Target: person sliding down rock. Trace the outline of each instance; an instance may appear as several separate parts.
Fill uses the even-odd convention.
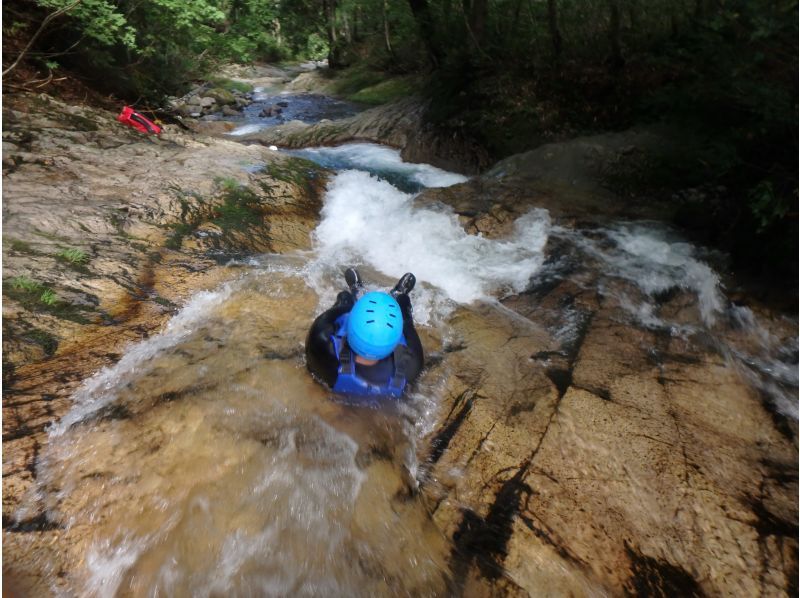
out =
[[[405,273],[390,292],[370,292],[357,299],[357,294],[363,287],[358,273],[353,267],[344,272],[349,291],[340,291],[334,305],[315,319],[309,331],[305,344],[307,366],[311,373],[337,393],[359,396],[379,396],[399,398],[420,373],[423,366],[423,348],[413,324],[411,301],[408,294],[414,287],[416,280],[412,273]]]

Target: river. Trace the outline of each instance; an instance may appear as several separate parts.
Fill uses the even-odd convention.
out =
[[[655,222],[622,222],[572,227],[553,221],[545,209],[532,209],[514,223],[512,234],[498,240],[466,233],[457,215],[445,205],[420,205],[414,199],[424,189],[459,185],[466,177],[422,164],[405,164],[395,149],[361,143],[292,152],[337,171],[329,183],[311,251],[255,256],[230,262],[241,271],[235,280],[191,298],[158,335],[129,347],[118,363],[88,379],[73,397],[74,407],[50,430],[49,443],[39,457],[37,483],[29,501],[45,503],[48,515],[80,538],[70,549],[66,586],[73,595],[217,596],[221,595],[412,596],[448,595],[464,590],[453,536],[437,524],[428,486],[441,484],[431,476],[431,444],[450,393],[460,339],[453,321],[465,314],[483,314],[515,332],[503,343],[485,342],[502,359],[513,359],[514,338],[544,334],[551,347],[541,366],[549,372],[547,360],[567,359],[586,333],[588,314],[573,303],[546,304],[547,292],[564,282],[613,304],[616,323],[712,350],[746,387],[755,388],[776,418],[797,419],[797,339],[779,336],[751,310],[728,300],[713,265],[724,258],[690,244],[668,227]],[[342,273],[347,266],[357,266],[368,289],[387,289],[405,272],[413,271],[418,281],[412,295],[415,319],[432,365],[406,400],[364,405],[333,396],[310,377],[304,366],[303,341],[309,324],[344,287]],[[607,586],[571,572],[568,587],[580,587],[585,595],[606,595]],[[530,298],[531,313],[513,304],[519,296]],[[469,463],[448,475],[469,480]],[[676,295],[686,298],[680,309],[665,308]],[[644,347],[657,358],[658,347]]]

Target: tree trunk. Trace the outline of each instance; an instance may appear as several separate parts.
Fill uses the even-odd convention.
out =
[[[638,32],[639,17],[638,16],[638,7],[635,0],[629,0],[628,5],[628,17],[630,30],[633,34],[637,34]]]
[[[340,67],[338,42],[335,19],[336,15],[336,0],[323,0],[323,8],[326,19],[326,27],[329,47],[328,58],[328,64],[329,68],[335,68]]]
[[[486,29],[488,18],[488,0],[472,0],[469,16],[469,26],[473,43],[475,44],[477,50],[480,52],[485,44],[486,33]]]
[[[343,11],[342,16],[344,25],[344,29],[345,39],[348,45],[352,42],[352,34],[349,20],[347,11]]]
[[[703,0],[695,0],[694,19],[698,20],[702,19],[705,15],[706,11],[705,8],[705,4]]]
[[[389,55],[394,62],[395,57],[391,43],[390,38],[390,29],[388,15],[388,0],[383,0],[383,14],[384,36],[385,47]]]
[[[516,35],[517,27],[519,23],[520,14],[521,10],[522,0],[517,0],[515,4],[510,26],[509,34],[512,38]]]
[[[619,0],[610,0],[609,43],[610,41],[611,57],[610,55],[612,69],[620,69],[624,64],[624,60],[622,55],[620,35],[621,37],[621,25],[619,4]]]
[[[425,45],[432,65],[437,69],[442,62],[443,54],[437,43],[436,31],[427,1],[428,0],[408,0],[411,10],[419,29],[422,40]]]
[[[560,60],[562,49],[562,38],[558,24],[558,15],[556,3],[556,0],[548,0],[547,3],[548,27],[551,39],[554,54],[556,61]]]

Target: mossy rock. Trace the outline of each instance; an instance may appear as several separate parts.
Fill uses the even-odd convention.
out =
[[[374,105],[384,104],[393,101],[412,95],[419,90],[419,83],[415,78],[409,77],[403,77],[384,80],[374,85],[361,89],[355,93],[349,95],[348,99],[352,101]]]
[[[217,103],[221,105],[228,105],[235,104],[235,97],[233,93],[224,89],[216,87],[209,90],[203,94],[206,97],[210,97],[216,100]]]

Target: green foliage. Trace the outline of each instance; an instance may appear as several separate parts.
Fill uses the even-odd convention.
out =
[[[59,19],[60,27],[50,27],[39,43],[41,52],[59,54],[69,49],[61,60],[65,66],[86,72],[104,91],[158,102],[164,94],[182,94],[192,81],[204,76],[222,61],[281,60],[289,55],[288,47],[278,38],[279,26],[277,19],[278,3],[274,0],[153,0],[142,2],[138,0],[83,0]],[[44,10],[43,15],[71,5],[74,0],[34,0]]]
[[[10,279],[9,283],[12,289],[32,293],[38,292],[42,288],[41,284],[26,276],[23,275]]]
[[[314,60],[321,60],[327,57],[329,49],[329,46],[327,42],[322,36],[315,32],[308,35],[305,50],[305,54],[307,58]]]
[[[128,48],[136,48],[136,33],[116,5],[105,0],[83,0],[67,12],[68,16],[78,22],[82,34],[104,46],[111,46],[119,43]],[[64,9],[74,4],[74,0],[36,0],[40,6],[53,10]]]
[[[281,38],[289,54],[293,56],[304,57],[309,50],[309,46],[320,48],[314,44],[317,39],[325,43],[325,50],[327,55],[327,41],[325,16],[322,10],[321,2],[317,0],[281,0],[277,7],[277,17],[281,26]]]
[[[45,289],[42,293],[39,300],[44,304],[48,306],[53,306],[57,304],[59,300],[55,292],[50,289]]]
[[[759,183],[750,190],[748,194],[749,204],[750,209],[757,222],[758,232],[762,233],[772,224],[780,221],[786,216],[789,211],[790,207],[786,197],[782,196],[776,195],[772,181],[764,180]]]
[[[15,36],[25,29],[26,29],[27,25],[26,23],[19,21],[14,21],[11,26],[3,29],[3,32],[7,35],[11,37]]]
[[[71,264],[78,265],[87,263],[89,260],[89,255],[80,249],[74,248],[69,248],[61,251],[57,254],[58,258]]]
[[[3,294],[17,301],[27,309],[39,312],[46,312],[56,317],[82,324],[91,322],[85,314],[87,308],[73,304],[59,297],[54,290],[29,277],[23,275],[4,281]]]
[[[29,300],[37,300],[46,306],[51,307],[55,306],[60,301],[54,291],[35,280],[23,275],[24,276],[18,276],[9,280],[9,285],[12,292],[12,296],[23,297],[27,296]]]

